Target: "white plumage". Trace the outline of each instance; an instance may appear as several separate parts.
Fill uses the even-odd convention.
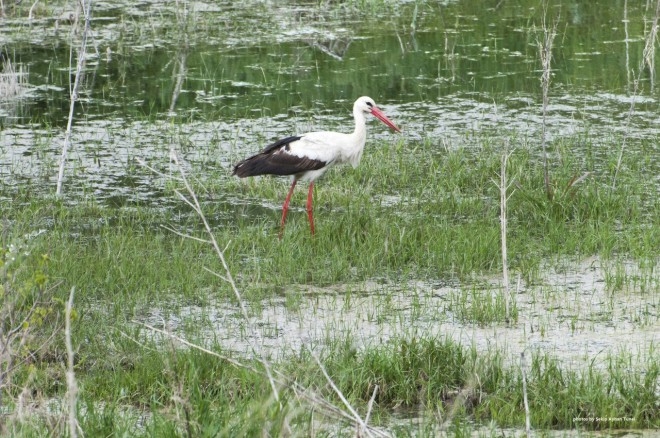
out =
[[[236,164],[232,173],[242,178],[252,176],[268,174],[279,175],[293,175],[293,182],[283,206],[280,237],[283,231],[291,195],[298,180],[305,180],[310,181],[307,202],[307,210],[312,235],[315,231],[312,210],[313,183],[320,177],[333,165],[350,163],[353,167],[357,167],[361,159],[366,139],[366,114],[372,114],[394,130],[400,133],[400,129],[379,110],[371,98],[364,96],[356,100],[353,107],[353,114],[355,122],[355,130],[349,134],[326,131],[314,132],[285,138],[266,147],[263,151]]]

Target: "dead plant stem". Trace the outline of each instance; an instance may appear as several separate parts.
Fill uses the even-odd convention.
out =
[[[320,361],[316,354],[312,353],[312,356],[321,370],[326,379],[328,383],[338,396],[348,410],[353,416],[359,427],[360,433],[364,432],[367,436],[371,437],[373,436],[368,429],[367,424],[359,415],[351,405],[339,389],[332,380],[325,368]]]
[[[195,192],[189,182],[179,157],[176,151],[172,150],[171,155],[177,166],[188,195],[188,197],[179,191],[175,191],[178,197],[191,206],[202,222],[211,244],[222,265],[225,275],[216,274],[229,284],[239,304],[243,316],[255,338],[260,339],[259,333],[254,326],[244,303],[240,292],[234,280],[224,255],[224,251],[221,249],[205,216]],[[257,354],[258,349],[254,342],[250,342],[253,354],[257,355],[264,368],[269,380],[275,399],[279,402],[279,394],[272,375],[271,366],[263,354]]]
[[[542,66],[542,74],[541,78],[542,90],[542,147],[544,167],[544,183],[547,195],[550,200],[553,196],[550,184],[547,145],[547,116],[549,101],[549,89],[551,81],[551,72],[552,50],[554,40],[557,34],[557,26],[558,20],[555,21],[551,28],[547,28],[547,3],[544,3],[543,22],[543,36],[542,40],[538,42],[539,50]]]
[[[510,317],[510,310],[509,306],[510,300],[510,293],[508,267],[507,244],[507,212],[508,190],[510,186],[507,182],[507,165],[510,154],[506,148],[501,160],[501,169],[499,186],[500,192],[500,214],[501,236],[502,270],[503,286],[505,298],[506,320],[508,321]]]
[[[73,438],[77,438],[78,426],[76,411],[78,388],[74,371],[74,352],[71,340],[71,325],[72,311],[75,288],[75,285],[71,290],[66,307],[65,318],[65,338],[67,354],[67,370],[66,375],[68,394],[68,422],[69,436]]]
[[[57,182],[56,195],[61,197],[62,193],[62,187],[64,176],[64,172],[68,154],[68,150],[71,144],[71,136],[75,104],[78,99],[78,91],[80,86],[83,67],[85,63],[87,42],[88,33],[91,26],[91,12],[92,0],[85,3],[85,0],[81,0],[81,6],[84,16],[84,23],[78,55],[75,77],[73,86],[70,91],[70,103],[68,119],[61,155]],[[73,51],[73,43],[71,49]]]
[[[526,434],[527,438],[531,438],[531,423],[527,392],[526,373],[526,364],[524,352],[521,353],[520,363],[522,378],[523,393],[523,397],[525,412],[525,426]]]

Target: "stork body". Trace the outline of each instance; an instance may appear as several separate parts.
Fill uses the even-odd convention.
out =
[[[267,146],[263,151],[240,162],[234,166],[233,174],[241,178],[266,174],[277,175],[293,175],[293,181],[284,203],[282,215],[280,237],[284,229],[286,218],[291,197],[298,180],[310,181],[306,207],[312,235],[315,231],[312,208],[314,182],[319,178],[333,165],[349,163],[354,167],[358,165],[362,156],[366,139],[366,114],[372,114],[394,130],[400,133],[400,129],[379,110],[372,99],[368,97],[361,97],[354,102],[353,111],[355,130],[349,134],[327,131],[315,132],[284,138]]]

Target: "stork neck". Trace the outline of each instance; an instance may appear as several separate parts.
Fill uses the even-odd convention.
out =
[[[354,108],[353,113],[354,118],[355,122],[355,129],[353,133],[353,136],[356,140],[355,144],[360,144],[364,145],[366,138],[366,118],[364,112],[358,109]]]

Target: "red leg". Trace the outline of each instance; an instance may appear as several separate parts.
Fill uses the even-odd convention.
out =
[[[290,200],[297,182],[297,179],[294,179],[290,188],[287,196],[283,205],[283,209],[281,223],[281,229],[279,235],[280,240],[281,238],[284,230],[286,218],[289,206]]]
[[[314,223],[312,207],[313,193],[314,182],[312,181],[309,185],[309,189],[308,194],[306,208],[310,225],[311,233],[313,235],[315,234],[315,230]]]

